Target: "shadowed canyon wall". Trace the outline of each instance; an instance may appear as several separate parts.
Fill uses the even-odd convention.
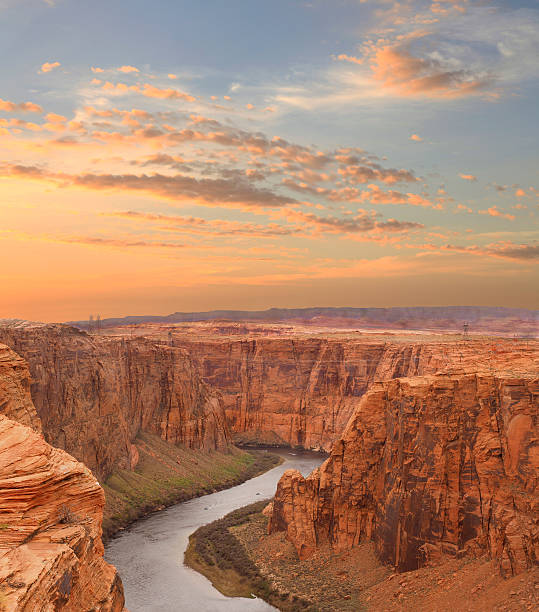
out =
[[[228,422],[238,441],[277,443],[329,451],[336,438],[341,434],[363,395],[373,383],[400,377],[430,374],[454,368],[471,368],[473,372],[479,363],[505,363],[512,360],[517,368],[522,351],[509,342],[501,345],[479,341],[427,342],[418,337],[417,341],[390,341],[366,339],[297,338],[253,339],[210,339],[192,340],[184,336],[174,336],[174,343],[187,349],[204,379],[222,393]]]
[[[39,419],[31,402],[29,373],[24,361],[5,346],[0,345],[0,484],[0,609],[10,612],[44,612],[56,610],[94,610],[98,612],[121,612],[124,608],[123,587],[115,569],[104,561],[101,534],[102,517],[105,500],[103,491],[89,469],[66,453],[47,444],[40,433]]]
[[[457,374],[406,378],[378,383],[364,396],[326,462],[305,479],[298,471],[289,470],[281,478],[271,512],[270,531],[285,531],[302,558],[308,558],[321,543],[328,543],[341,550],[356,545],[364,538],[373,539],[381,559],[403,570],[414,569],[444,553],[454,555],[488,552],[496,560],[503,574],[519,573],[539,560],[539,499],[538,495],[539,461],[538,421],[539,415],[539,378],[484,374]]]
[[[137,461],[137,452],[133,442],[138,432],[142,430],[157,434],[163,439],[173,443],[181,443],[191,448],[219,449],[227,447],[228,435],[219,394],[202,381],[185,351],[139,337],[118,339],[89,335],[69,326],[20,323],[0,323],[0,341],[8,345],[28,362],[32,378],[31,395],[41,421],[45,438],[50,444],[67,451],[91,469],[102,480],[117,468],[133,468]]]

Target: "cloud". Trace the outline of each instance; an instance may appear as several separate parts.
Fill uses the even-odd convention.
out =
[[[137,93],[149,98],[153,98],[167,100],[181,100],[193,102],[197,99],[191,95],[176,89],[168,88],[159,88],[148,83],[133,85],[128,85],[124,83],[114,83],[107,81],[102,86],[102,90],[106,92],[118,95],[126,95],[130,93]]]
[[[529,262],[539,259],[539,244],[514,244],[510,242],[506,242],[481,246],[474,245],[465,247],[452,245],[448,244],[440,248],[443,250],[483,256],[487,256],[513,260],[524,262]]]
[[[459,175],[461,179],[472,182],[476,182],[477,181],[477,177],[475,175],[469,174],[460,173]]]
[[[479,210],[478,213],[481,214],[487,214],[494,217],[499,217],[504,218],[509,220],[513,220],[515,219],[515,215],[514,215],[500,211],[496,206],[492,206],[486,210]]]
[[[409,138],[411,140],[417,142],[422,142],[423,140],[423,138],[416,134],[412,134]]]
[[[23,112],[42,113],[43,111],[42,107],[38,105],[31,102],[16,103],[6,100],[0,99],[0,111],[11,112]]]
[[[61,65],[61,63],[56,61],[54,62],[46,62],[41,65],[40,70],[41,73],[46,73],[50,72]]]
[[[184,244],[160,242],[150,242],[138,240],[133,240],[113,239],[96,237],[80,236],[76,236],[72,237],[57,237],[52,239],[52,241],[57,242],[94,246],[129,248],[152,248],[179,249],[186,248]]]
[[[140,71],[139,69],[133,66],[129,65],[124,65],[116,69],[119,71],[117,72],[128,73],[139,73]]]
[[[92,190],[100,190],[121,191],[154,195],[174,202],[195,202],[213,206],[259,208],[279,207],[297,202],[292,198],[278,194],[269,189],[255,187],[245,179],[198,179],[180,174],[170,176],[161,174],[142,175],[130,174],[100,174],[86,173],[75,175],[60,173],[52,173],[35,166],[13,165],[0,165],[0,176],[20,176],[52,182],[63,186],[79,187]]]
[[[382,232],[402,232],[414,229],[420,229],[425,227],[420,223],[398,221],[394,219],[383,221],[378,220],[379,215],[362,212],[352,217],[344,218],[333,216],[321,216],[292,209],[287,209],[283,211],[283,216],[290,221],[298,222],[304,226],[310,226],[320,232],[342,234],[352,234],[369,232],[373,231]]]
[[[260,224],[232,221],[220,219],[210,220],[198,217],[176,216],[130,211],[107,213],[108,216],[143,222],[166,224],[160,229],[173,230],[182,230],[189,233],[218,236],[243,236],[248,237],[252,236],[272,238],[278,236],[284,236],[304,233],[304,229],[297,227],[285,227],[274,223]]]
[[[404,97],[457,98],[482,93],[492,82],[491,76],[479,75],[463,68],[457,69],[453,67],[451,62],[435,58],[431,56],[421,57],[411,52],[411,45],[409,41],[390,44],[378,43],[370,53],[372,77],[382,88],[391,90],[394,94]],[[413,38],[419,38],[422,34],[416,32]]]
[[[378,165],[371,164],[373,167],[358,165],[352,165],[343,167],[338,170],[339,174],[347,177],[351,182],[356,184],[367,183],[378,181],[388,184],[393,184],[401,182],[417,182],[419,179],[410,171],[402,169],[385,169]]]
[[[336,56],[334,56],[334,59],[341,61],[346,61],[352,63],[359,64],[363,64],[363,59],[345,54],[340,54]]]

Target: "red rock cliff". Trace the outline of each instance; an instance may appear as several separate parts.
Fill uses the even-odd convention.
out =
[[[68,611],[92,610],[106,612],[119,612],[123,610],[124,599],[122,585],[115,569],[104,561],[101,527],[104,493],[89,470],[66,453],[47,444],[40,433],[22,424],[28,424],[39,430],[39,420],[30,398],[28,369],[24,361],[5,346],[0,345],[0,405],[3,413],[0,417],[0,609],[10,612],[40,612],[61,609]]]
[[[29,427],[41,433],[41,423],[31,399],[30,392],[30,376],[27,363],[18,355],[6,346],[0,344],[0,414]]]
[[[424,341],[419,335],[417,341],[385,341],[364,338],[284,337],[267,339],[259,338],[241,340],[216,338],[193,340],[178,333],[173,342],[186,348],[199,367],[203,379],[222,392],[229,426],[237,434],[247,433],[246,439],[271,441],[329,451],[334,441],[342,432],[364,393],[376,382],[406,376],[432,374],[455,366],[476,368],[479,362],[505,362],[510,357],[518,366],[518,359],[512,359],[523,350],[507,340],[497,343],[478,341]]]
[[[381,558],[403,570],[414,569],[441,553],[455,554],[489,552],[504,573],[517,573],[539,561],[539,448],[538,435],[539,401],[539,378],[457,374],[398,379],[377,384],[364,396],[326,462],[305,479],[298,471],[288,470],[279,482],[270,521],[270,531],[285,530],[302,558],[308,557],[321,542],[328,542],[338,549],[350,548],[364,538],[373,539]]]
[[[88,335],[71,327],[62,325],[0,324],[0,339],[28,361],[32,378],[32,397],[42,423],[45,439],[52,445],[66,450],[90,468],[100,478],[104,478],[115,469],[133,467],[138,458],[133,442],[140,429],[155,433],[167,441],[184,444],[191,448],[224,448],[229,441],[220,396],[202,381],[185,351],[143,338],[118,339]]]

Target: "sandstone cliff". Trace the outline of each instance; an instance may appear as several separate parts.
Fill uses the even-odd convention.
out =
[[[297,471],[287,471],[279,483],[271,513],[270,532],[285,530],[302,558],[308,557],[320,543],[328,543],[341,550],[354,546],[364,539],[373,539],[381,559],[403,570],[414,569],[442,554],[458,555],[488,552],[506,575],[517,573],[539,561],[539,446],[538,442],[539,378],[484,374],[461,374],[403,378],[376,384],[362,399],[341,437],[335,444],[327,461],[306,479]]]
[[[115,569],[104,561],[101,528],[104,493],[89,470],[66,453],[48,445],[39,434],[0,415],[0,606],[8,612],[44,612],[62,609],[68,611],[90,610],[112,612],[123,610],[124,599],[122,585]]]
[[[104,493],[89,470],[66,453],[47,444],[39,432],[40,422],[30,398],[29,371],[24,361],[7,347],[0,345],[0,473],[0,609],[9,612],[46,612],[61,609],[69,611],[93,610],[107,612],[121,612],[124,602],[122,585],[115,569],[104,561],[101,528]]]
[[[301,335],[295,337],[228,339],[216,337],[193,339],[194,333],[182,334],[175,332],[174,343],[187,349],[199,368],[203,378],[222,393],[228,422],[238,440],[286,444],[329,451],[333,443],[342,432],[364,393],[376,382],[400,377],[432,374],[456,367],[476,369],[478,364],[489,363],[494,367],[509,362],[518,370],[521,360],[525,371],[527,357],[525,347],[508,341],[429,341],[418,335],[416,339],[395,340],[389,339],[312,337]]]
[[[69,326],[20,323],[0,323],[0,339],[28,361],[32,377],[31,394],[42,424],[45,438],[51,445],[64,449],[90,468],[102,480],[117,468],[133,468],[137,461],[137,453],[133,441],[140,430],[153,433],[170,442],[183,444],[190,448],[223,449],[229,440],[219,396],[202,381],[185,351],[140,337],[118,339],[89,335]]]
[[[30,376],[27,363],[18,355],[6,346],[0,344],[0,414],[25,425],[41,433],[41,423],[31,399],[30,392]]]

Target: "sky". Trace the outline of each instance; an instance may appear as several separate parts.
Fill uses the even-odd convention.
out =
[[[199,310],[323,306],[488,305],[537,308],[539,300],[539,104],[539,1],[494,0],[206,0],[198,2],[173,0],[0,0],[0,261],[0,316],[48,321]]]

